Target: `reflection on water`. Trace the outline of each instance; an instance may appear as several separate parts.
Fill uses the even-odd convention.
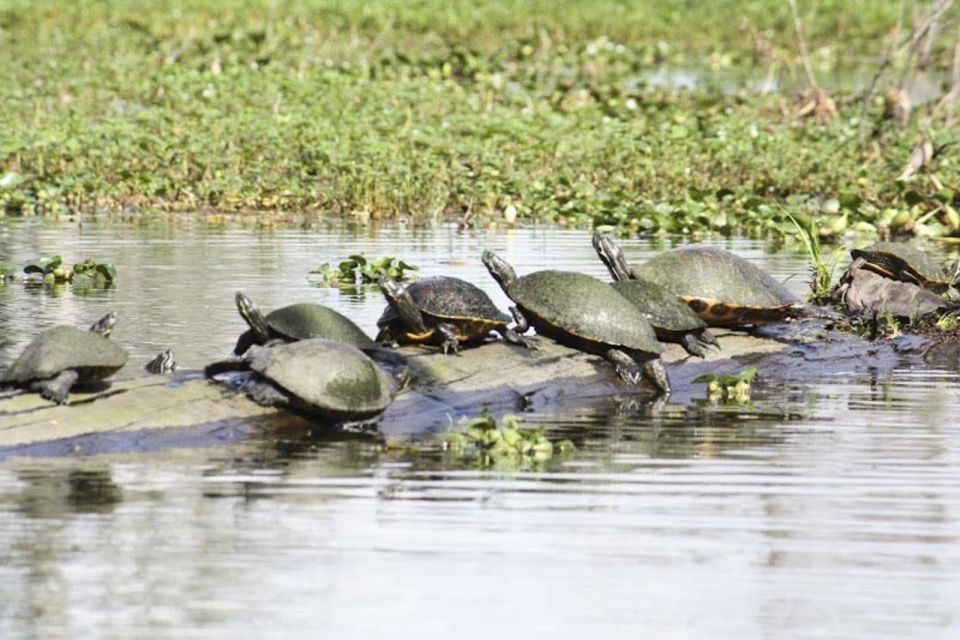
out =
[[[927,353],[927,367],[805,385],[758,381],[752,411],[717,410],[703,403],[653,417],[605,404],[526,417],[576,444],[576,452],[538,464],[477,467],[440,449],[358,437],[320,439],[273,433],[230,447],[121,456],[8,460],[0,465],[0,637],[282,638],[309,635],[350,638],[460,636],[635,638],[639,635],[674,638],[815,637],[957,637],[960,633],[960,402],[956,349]],[[429,273],[450,273],[474,280],[506,305],[477,259],[484,246],[503,252],[521,271],[559,265],[603,275],[585,233],[541,230],[462,235],[450,230],[389,230],[375,237],[313,230],[260,232],[244,229],[84,227],[0,219],[0,261],[20,262],[53,251],[117,263],[120,286],[86,297],[11,286],[0,289],[0,361],[6,361],[41,327],[57,322],[88,323],[112,307],[121,313],[115,339],[130,347],[138,364],[170,345],[187,368],[228,352],[242,326],[231,297],[239,287],[268,308],[300,299],[323,302],[350,314],[370,331],[383,305],[377,294],[351,295],[310,285],[308,269],[355,251],[403,256]],[[756,241],[721,241],[803,291],[803,259],[795,254],[771,255]],[[639,260],[662,247],[636,240],[624,243],[630,259]]]

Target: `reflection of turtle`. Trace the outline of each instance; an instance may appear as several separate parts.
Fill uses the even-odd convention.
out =
[[[754,265],[730,252],[715,247],[689,246],[663,253],[631,268],[621,256],[609,266],[617,280],[636,278],[651,281],[677,294],[711,326],[732,327],[778,322],[793,318],[814,317],[833,319],[840,317],[836,313],[804,302],[774,279]]]
[[[379,282],[388,304],[377,324],[380,329],[377,341],[440,344],[445,354],[451,350],[456,354],[460,345],[481,342],[492,331],[499,332],[507,341],[531,347],[535,344],[531,339],[519,336],[508,325],[510,317],[499,310],[485,292],[469,282],[453,277],[437,276],[420,280],[404,287],[391,278],[381,278]]]
[[[111,332],[117,316],[112,311],[86,330],[61,325],[46,330],[34,339],[0,378],[0,386],[15,386],[38,391],[43,397],[61,404],[66,402],[71,388],[75,385],[88,384],[112,375],[126,363],[128,356],[126,351],[105,337]]]
[[[241,355],[253,344],[263,345],[276,340],[287,342],[315,338],[334,340],[357,347],[378,360],[399,364],[403,358],[377,344],[358,326],[350,319],[334,310],[319,304],[299,303],[277,309],[264,316],[258,307],[243,292],[237,292],[235,299],[239,313],[251,328],[239,337],[234,350],[235,355]]]
[[[276,406],[311,417],[338,422],[364,421],[373,418],[384,411],[396,395],[396,386],[391,378],[372,360],[356,347],[338,341],[315,338],[289,343],[277,343],[272,346],[253,345],[239,358],[212,363],[204,369],[208,377],[229,371],[249,371],[250,375],[241,383],[241,388],[257,403],[267,406]]]
[[[614,365],[619,377],[634,384],[644,375],[664,393],[669,393],[669,381],[659,357],[662,349],[649,322],[634,305],[608,285],[593,277],[578,273],[546,270],[518,277],[510,264],[492,252],[484,251],[482,260],[494,278],[517,306],[512,309],[517,322],[517,330],[522,333],[532,324],[538,332],[575,349],[603,356]]]
[[[614,282],[611,286],[633,303],[650,322],[659,340],[680,344],[688,353],[701,357],[705,356],[704,345],[719,346],[715,337],[709,332],[705,321],[675,294],[648,280],[630,279]],[[593,237],[593,245],[602,261],[608,266],[612,275],[616,278],[616,271],[611,265],[618,261],[624,261],[622,251],[609,235],[596,232]]]
[[[160,374],[169,373],[175,370],[176,366],[173,353],[171,349],[167,349],[159,354],[147,363],[144,367],[149,373]]]
[[[943,267],[925,253],[906,244],[893,242],[876,242],[864,248],[851,250],[852,260],[862,259],[862,267],[885,277],[904,282],[910,282],[939,293],[948,292],[954,283],[952,278]]]

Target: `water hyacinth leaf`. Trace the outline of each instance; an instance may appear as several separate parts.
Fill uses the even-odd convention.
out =
[[[34,262],[27,264],[24,268],[24,272],[29,274],[34,273],[46,274],[51,273],[62,265],[62,257],[58,255],[48,257],[44,257],[39,259]]]

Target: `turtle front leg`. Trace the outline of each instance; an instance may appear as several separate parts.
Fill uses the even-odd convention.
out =
[[[509,309],[514,319],[515,323],[514,329],[518,335],[525,333],[529,330],[530,326],[529,322],[517,306],[511,306]]]
[[[657,387],[662,393],[662,395],[669,395],[671,391],[669,380],[664,366],[660,358],[654,358],[645,362],[642,368],[645,377]]]
[[[505,340],[511,343],[523,346],[531,350],[539,350],[539,344],[536,338],[532,337],[522,336],[514,330],[508,327],[502,327],[497,329],[497,330]]]
[[[685,351],[691,355],[703,358],[706,356],[705,350],[695,335],[691,333],[686,333],[681,336],[680,341],[681,346],[685,349]]]
[[[624,381],[630,384],[638,384],[642,375],[641,369],[634,360],[624,351],[617,349],[609,349],[605,355],[606,359],[612,363],[618,376]]]
[[[459,354],[459,342],[454,328],[449,325],[441,323],[437,325],[435,329],[441,336],[441,348],[444,354],[448,354],[452,351],[453,354]]]
[[[80,375],[74,370],[68,369],[60,373],[56,376],[52,378],[36,382],[33,386],[39,392],[41,396],[58,404],[65,404],[68,397],[70,388],[74,385]]]
[[[712,332],[705,328],[699,335],[699,341],[703,344],[705,344],[716,347],[717,349],[721,348],[719,343],[716,337]]]

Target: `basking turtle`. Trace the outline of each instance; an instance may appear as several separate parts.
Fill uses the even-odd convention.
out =
[[[637,384],[642,374],[664,393],[670,393],[669,379],[659,358],[662,349],[648,320],[634,305],[608,285],[590,276],[572,272],[545,270],[518,277],[510,264],[492,252],[484,251],[482,260],[494,278],[517,306],[511,309],[517,322],[517,330],[522,333],[532,324],[538,332],[573,348],[603,356],[614,365],[617,373],[625,381]]]
[[[14,386],[38,391],[43,397],[59,404],[66,403],[71,388],[75,385],[88,384],[110,376],[126,363],[129,354],[123,349],[107,339],[116,320],[116,313],[110,312],[86,330],[64,325],[55,326],[44,331],[33,340],[0,378],[0,386]]]
[[[888,278],[919,285],[938,293],[949,293],[955,283],[953,278],[946,269],[925,253],[904,243],[888,242],[877,242],[863,248],[851,250],[852,260],[863,259],[862,267]]]
[[[404,287],[391,278],[384,277],[378,282],[389,304],[376,324],[380,329],[377,341],[440,344],[445,354],[449,351],[458,352],[460,345],[481,342],[492,330],[500,333],[507,341],[533,348],[536,341],[520,336],[508,326],[511,318],[500,311],[485,292],[469,282],[454,277],[436,276],[416,281]]]
[[[394,364],[403,364],[403,358],[379,345],[349,318],[326,306],[310,303],[299,303],[283,307],[264,315],[248,296],[238,291],[235,298],[238,311],[250,328],[238,338],[234,351],[234,355],[241,355],[253,344],[263,345],[273,341],[291,342],[304,339],[319,338],[334,340],[357,347],[375,359]]]
[[[689,354],[701,357],[705,356],[704,345],[720,346],[715,337],[708,329],[705,321],[675,294],[648,280],[630,279],[614,282],[611,286],[635,305],[650,322],[659,340],[680,344]],[[617,260],[624,261],[622,251],[609,235],[596,232],[593,237],[593,245],[599,256],[615,278],[616,274],[613,265]]]
[[[723,327],[737,327],[772,323],[797,318],[839,319],[839,315],[833,311],[805,303],[773,278],[748,261],[730,252],[718,248],[694,245],[665,252],[648,260],[640,266],[629,267],[621,253],[608,265],[616,280],[641,279],[653,282],[678,295],[710,326]]]
[[[370,358],[356,347],[339,341],[316,338],[289,343],[275,343],[271,346],[252,345],[242,356],[228,360],[212,363],[205,368],[205,374],[210,377],[229,371],[248,371],[250,375],[245,378],[239,387],[255,401],[265,406],[277,406],[309,417],[341,423],[368,421],[383,412],[396,395],[396,386],[391,378]]]
[[[176,369],[176,365],[173,353],[171,349],[167,349],[159,354],[148,362],[144,367],[146,371],[155,374],[163,374],[172,372]]]

